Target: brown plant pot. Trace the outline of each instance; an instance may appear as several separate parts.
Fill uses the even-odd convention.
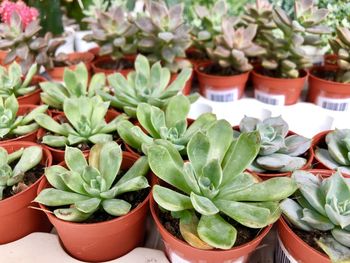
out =
[[[36,142],[37,134],[39,129],[37,130],[32,132],[21,136],[9,139],[4,140],[0,140],[0,146],[5,143],[12,143],[20,141],[32,142]],[[17,116],[21,116],[26,114],[39,106],[35,105],[20,105],[17,114]]]
[[[309,87],[307,99],[308,102],[314,103],[324,108],[333,109],[331,104],[333,103],[339,105],[338,107],[334,108],[334,110],[345,110],[350,107],[350,83],[343,83],[326,80],[318,77],[314,74],[316,70],[320,72],[333,71],[333,72],[337,71],[337,66],[327,66],[323,66],[315,67],[310,70]],[[341,106],[344,100],[349,100]]]
[[[84,62],[87,68],[88,72],[90,72],[91,66],[91,62],[93,61],[94,57],[93,53],[87,52],[73,52],[75,53],[68,54],[68,61],[74,62],[76,61],[80,62]],[[54,80],[58,81],[62,81],[63,80],[64,72],[65,68],[67,67],[73,71],[78,63],[75,64],[70,66],[54,67],[54,68],[47,71],[48,75]]]
[[[98,262],[110,260],[123,256],[136,247],[143,245],[146,227],[145,223],[149,208],[148,203],[151,194],[148,194],[144,201],[126,215],[108,221],[88,224],[82,223],[75,223],[66,221],[59,219],[50,212],[45,212],[49,220],[53,224],[57,231],[63,246],[69,254],[78,259],[83,261],[94,262]],[[136,162],[137,158],[127,153],[123,153],[123,159],[121,169],[125,171],[129,168]],[[38,193],[50,186],[46,178],[39,184]],[[47,211],[49,209],[43,205],[39,204],[41,208]],[[151,186],[151,177],[149,177],[149,182]]]
[[[134,70],[134,68],[128,68],[119,70],[113,69],[109,69],[103,68],[103,65],[106,64],[112,63],[115,61],[110,57],[106,56],[102,56],[97,59],[91,64],[92,70],[95,73],[104,73],[107,75],[109,75],[117,72],[121,74],[125,77],[127,77],[128,73]],[[135,56],[126,56],[122,59],[132,63],[134,66]]]
[[[39,86],[37,89],[30,93],[22,96],[17,97],[17,98],[19,105],[24,105],[28,104],[33,105],[39,105],[41,100],[40,97],[41,90]],[[47,80],[43,77],[38,75],[35,75],[32,80],[31,83],[31,85],[37,85],[41,82],[43,82]]]
[[[203,68],[213,64],[214,63],[209,62],[205,62],[195,66],[195,71],[197,75],[201,95],[202,95],[208,99],[215,101],[219,101],[223,102],[234,101],[242,97],[249,76],[249,72],[243,73],[238,75],[230,76],[226,76],[210,75],[203,72]]]
[[[288,78],[275,78],[271,77],[261,74],[261,68],[259,67],[252,71],[252,80],[255,94],[255,98],[261,101],[269,104],[280,105],[291,105],[297,103],[301,93],[303,89],[308,78],[308,72],[304,70],[300,70],[300,77],[294,79]]]
[[[4,61],[8,53],[8,51],[6,51],[0,50],[0,65],[4,66],[4,64],[5,66]]]
[[[0,244],[8,243],[19,239],[33,232],[48,232],[51,230],[52,226],[45,216],[38,210],[30,208],[30,206],[38,207],[38,205],[31,203],[37,195],[37,189],[44,176],[41,176],[35,183],[31,185],[25,190],[15,195],[0,201]],[[17,142],[13,142],[0,145],[10,153],[11,153],[23,147],[26,148],[30,146],[40,146],[31,142],[23,142],[19,141]],[[43,148],[43,157],[41,164],[47,167],[52,165],[52,157],[49,151]]]
[[[50,151],[52,155],[54,163],[59,163],[64,161],[64,157],[65,151],[60,149],[57,149],[53,147],[43,144],[41,144],[42,146]],[[121,114],[114,110],[108,110],[106,115],[105,119],[107,123],[117,117],[117,116]],[[35,139],[37,140],[41,140],[41,138],[45,135],[46,131],[44,128],[40,128],[38,131]],[[59,117],[64,116],[64,113],[60,113],[62,114],[58,114],[53,117],[54,120],[57,120]],[[89,150],[85,150],[82,152],[86,155],[91,151]]]
[[[243,245],[238,246],[228,250],[221,250],[217,249],[211,250],[203,250],[195,248],[171,235],[165,228],[160,221],[158,217],[158,206],[151,194],[150,203],[150,208],[153,219],[155,221],[157,228],[161,235],[165,246],[165,251],[170,261],[175,262],[207,263],[228,262],[247,262],[250,253],[252,253],[268,233],[272,227],[272,225],[265,227],[259,235],[253,240]]]

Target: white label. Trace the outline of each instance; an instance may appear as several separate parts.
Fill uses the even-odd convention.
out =
[[[234,88],[227,90],[215,90],[208,88],[206,90],[206,98],[213,101],[222,102],[230,102],[238,100],[239,95],[239,91],[238,88]]]
[[[257,100],[267,104],[280,106],[284,106],[285,104],[285,96],[283,95],[274,95],[257,90],[255,90],[255,97]]]
[[[346,111],[350,110],[350,98],[340,99],[335,99],[324,97],[318,97],[317,101],[317,105],[325,109],[336,111]]]
[[[178,255],[174,253],[170,253],[170,259],[172,263],[191,263],[191,262],[184,259]],[[221,262],[224,263],[242,263],[246,262],[246,258],[247,257],[243,256],[236,260],[228,260]],[[207,262],[205,258],[202,259],[204,260],[199,260],[199,262],[204,263],[206,263]]]

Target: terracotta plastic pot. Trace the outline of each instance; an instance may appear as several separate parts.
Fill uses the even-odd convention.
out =
[[[338,67],[332,66],[321,66],[319,67],[315,67],[310,70],[309,87],[308,93],[307,100],[308,101],[327,109],[342,111],[350,109],[350,84],[343,83],[330,81],[317,77],[314,73],[315,71],[322,72],[331,71],[336,72]]]
[[[0,140],[0,145],[1,145],[5,143],[11,143],[19,141],[36,142],[38,130],[35,131],[28,134],[13,138],[12,139]],[[37,105],[20,105],[17,114],[17,116],[20,116],[25,115],[34,109],[38,107]]]
[[[23,191],[15,195],[0,201],[0,244],[8,243],[19,239],[33,232],[49,232],[52,227],[46,217],[42,212],[35,209],[29,208],[29,206],[39,207],[35,204],[31,203],[36,196],[39,184],[43,178],[43,176],[33,184]],[[3,144],[0,146],[3,147],[10,153],[11,153],[23,147],[26,148],[30,146],[38,146],[37,144],[29,142],[13,142],[9,143]],[[47,167],[52,165],[52,157],[49,151],[43,148],[43,157],[41,164]]]
[[[54,163],[59,163],[64,161],[64,155],[65,151],[63,150],[48,146],[49,145],[42,144],[42,146],[50,151],[52,155]],[[114,110],[108,110],[106,115],[105,119],[107,123],[119,115],[119,114],[121,114]],[[36,140],[39,140],[45,135],[46,131],[44,128],[40,128],[37,133],[36,138]],[[57,120],[59,117],[64,116],[64,113],[60,113],[62,114],[58,114],[53,117],[54,120]],[[85,154],[89,154],[89,150],[86,150],[82,152]]]
[[[123,70],[107,69],[103,68],[102,65],[106,64],[111,63],[114,61],[111,57],[103,56],[94,61],[91,65],[94,73],[102,73],[100,72],[107,74],[107,75],[112,74],[117,72],[122,74],[122,75],[126,77],[127,76],[129,72],[133,71],[134,70],[133,66],[132,68],[121,69]],[[132,63],[134,66],[135,56],[127,56],[122,59]]]
[[[36,75],[37,76],[34,76],[31,82],[31,85],[36,85],[39,87],[34,91],[26,95],[17,97],[17,98],[19,105],[29,104],[34,105],[39,105],[41,100],[40,97],[41,90],[39,86],[38,85],[41,82],[47,81],[46,80],[44,77]]]
[[[88,72],[90,72],[91,67],[91,63],[94,59],[94,55],[92,53],[88,52],[76,52],[74,53],[68,54],[68,60],[71,61],[75,61],[84,62],[87,68]],[[55,67],[52,69],[47,71],[48,75],[54,80],[58,81],[62,81],[64,73],[66,66],[65,66],[61,67]],[[67,66],[70,69],[74,70],[76,66],[77,65],[75,65]]]
[[[187,58],[194,66],[199,65],[203,63],[207,63],[211,61],[210,60],[205,58],[200,58],[206,56],[203,56],[201,51],[193,47],[192,47],[186,50],[186,56]]]
[[[52,213],[45,212],[50,221],[55,227],[61,240],[62,244],[68,253],[79,260],[91,262],[98,262],[110,260],[117,258],[126,254],[137,246],[142,246],[144,239],[146,227],[146,218],[149,208],[148,204],[150,193],[143,202],[126,215],[115,219],[103,222],[89,224],[68,222],[57,218]],[[133,165],[137,158],[127,153],[123,153],[123,159],[121,169],[125,171]],[[45,177],[38,187],[38,193],[49,186],[48,182]],[[46,207],[40,204],[40,208],[47,210]],[[149,181],[151,185],[151,177]]]
[[[205,62],[195,66],[195,72],[196,72],[199,84],[200,92],[203,96],[210,100],[224,102],[235,101],[242,97],[249,76],[249,72],[243,73],[238,75],[230,76],[224,76],[210,75],[203,72],[203,68],[204,68],[212,64],[211,62]]]
[[[324,57],[324,63],[325,65],[329,65],[333,66],[337,65],[337,60],[338,56],[335,54],[325,54]]]
[[[229,250],[203,250],[195,248],[184,242],[178,239],[168,232],[165,228],[160,221],[158,217],[158,206],[154,200],[152,195],[150,201],[150,208],[153,219],[155,221],[157,228],[161,235],[165,246],[165,251],[170,261],[175,263],[178,262],[205,263],[230,262],[247,262],[250,253],[252,253],[262,240],[268,233],[272,227],[272,225],[268,226],[262,230],[258,237],[251,241],[243,245],[235,247]]]
[[[189,79],[185,84],[184,89],[183,87],[182,93],[185,95],[189,95],[191,93],[193,77],[194,76],[193,71]],[[171,76],[169,85],[177,78],[178,74],[176,74],[172,73]]]
[[[276,105],[291,105],[297,103],[301,93],[304,87],[308,77],[308,72],[304,70],[300,70],[300,77],[295,79],[279,78],[275,78],[267,76],[260,74],[261,68],[258,67],[252,71],[252,80],[254,88],[255,98],[265,103]]]
[[[0,65],[4,65],[4,61],[8,53],[7,51],[0,50]]]

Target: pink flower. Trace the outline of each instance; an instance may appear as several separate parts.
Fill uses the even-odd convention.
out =
[[[1,3],[0,8],[0,12],[1,20],[5,23],[9,24],[10,22],[11,16],[13,12],[17,12],[21,18],[23,28],[24,28],[31,22],[37,19],[39,15],[39,13],[37,9],[30,7],[27,6],[24,2],[20,0],[15,3],[8,0],[5,0]]]

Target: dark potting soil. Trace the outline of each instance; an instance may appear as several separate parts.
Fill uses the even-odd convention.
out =
[[[27,186],[29,186],[33,184],[44,174],[44,170],[45,166],[40,164],[25,173],[23,180],[24,184]],[[9,186],[5,188],[3,192],[3,200],[12,196],[16,194],[12,189],[12,186]]]
[[[96,63],[96,66],[103,69],[112,70],[119,70],[128,69],[132,69],[134,66],[133,62],[130,61],[125,59],[118,59],[120,60],[112,61],[103,61]]]
[[[193,51],[189,52],[186,52],[186,55],[187,59],[194,60],[204,60],[208,59],[208,58],[204,52],[198,51]]]
[[[221,215],[226,221],[236,228],[237,232],[237,238],[234,247],[247,243],[251,241],[258,236],[258,235],[261,231],[261,229],[252,229],[244,226],[236,222],[236,221],[225,215]],[[185,241],[184,240],[181,234],[179,224],[179,219],[175,218],[172,217],[170,212],[168,211],[162,211],[159,209],[159,213],[158,214],[160,221],[162,224],[167,230],[170,233],[177,238],[183,241]]]
[[[224,68],[217,64],[210,64],[210,65],[200,68],[200,71],[206,74],[212,75],[223,76],[232,76],[241,74],[241,73],[231,67]]]
[[[330,235],[331,234],[330,231],[317,231],[309,232],[305,231],[292,227],[291,228],[296,235],[306,243],[313,248],[318,251],[324,254],[325,254],[321,247],[315,241],[322,237],[326,237]]]
[[[85,58],[77,58],[79,59],[70,60],[68,59],[64,61],[58,61],[54,62],[54,66],[57,67],[63,67],[75,65],[79,64],[80,62],[84,62],[85,64],[86,60]]]
[[[336,71],[332,71],[318,70],[316,69],[312,71],[312,74],[319,78],[329,81],[336,82],[337,77],[337,73]]]

